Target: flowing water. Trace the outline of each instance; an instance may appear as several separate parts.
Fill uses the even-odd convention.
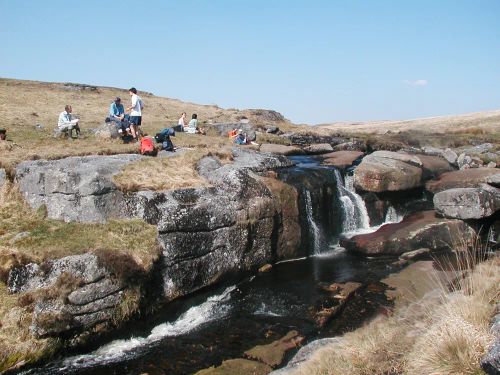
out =
[[[241,276],[238,280],[229,280],[219,285],[171,303],[153,317],[135,323],[113,340],[96,347],[51,362],[41,367],[25,370],[22,374],[160,374],[192,374],[201,369],[220,364],[222,360],[241,357],[243,352],[256,345],[266,344],[281,337],[291,330],[297,330],[309,341],[316,338],[337,335],[355,328],[387,302],[381,290],[379,280],[393,270],[386,259],[368,259],[348,253],[333,241],[327,242],[325,222],[319,221],[321,206],[314,203],[312,192],[305,186],[301,193],[305,212],[303,216],[309,232],[309,256],[294,260],[284,261],[274,265],[270,272],[254,275]],[[317,168],[332,176],[333,189],[341,207],[337,210],[342,214],[341,229],[332,230],[346,235],[370,230],[368,214],[362,198],[353,190],[352,178],[347,177],[345,182],[337,170],[320,166],[310,158],[302,158],[297,168],[307,170]],[[349,281],[361,282],[365,285],[344,311],[325,327],[319,328],[315,322],[313,311],[323,304],[327,295],[321,285]],[[386,220],[401,220],[393,208],[387,215]],[[373,289],[368,285],[379,285]]]

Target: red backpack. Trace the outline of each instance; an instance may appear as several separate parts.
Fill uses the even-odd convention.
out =
[[[142,155],[155,156],[156,156],[157,152],[157,150],[155,146],[154,145],[153,139],[149,137],[143,137],[140,141],[140,152]]]

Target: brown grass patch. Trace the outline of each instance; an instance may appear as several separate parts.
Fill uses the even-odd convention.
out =
[[[209,186],[209,184],[204,178],[200,176],[196,170],[196,165],[199,160],[206,156],[216,156],[224,162],[232,161],[232,154],[230,148],[221,149],[205,148],[199,148],[192,150],[184,150],[173,156],[168,158],[146,158],[129,164],[124,168],[122,172],[113,177],[113,182],[123,191],[132,191],[149,190],[158,191],[201,186]]]

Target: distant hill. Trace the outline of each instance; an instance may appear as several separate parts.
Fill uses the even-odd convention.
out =
[[[443,116],[423,118],[408,120],[384,121],[348,122],[339,122],[326,124],[322,124],[315,126],[316,129],[329,130],[353,133],[372,133],[383,134],[389,131],[393,132],[404,131],[415,131],[433,133],[445,133],[451,131],[483,131],[487,133],[500,133],[500,110],[493,110],[495,111],[480,112],[457,115]]]

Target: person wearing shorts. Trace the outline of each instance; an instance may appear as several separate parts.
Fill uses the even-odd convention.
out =
[[[129,119],[130,125],[130,129],[133,139],[137,139],[140,130],[139,128],[142,124],[142,110],[144,106],[141,98],[137,94],[137,90],[133,87],[129,89],[129,94],[131,97],[131,106],[127,108],[127,111],[130,111],[130,115]]]

